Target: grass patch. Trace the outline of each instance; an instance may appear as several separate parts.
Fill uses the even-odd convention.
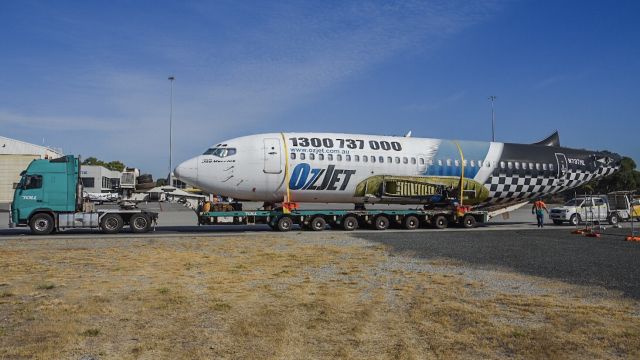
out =
[[[100,330],[96,328],[91,328],[82,332],[82,335],[86,337],[95,337],[99,335],[100,334]]]
[[[0,298],[5,298],[12,297],[15,295],[12,292],[8,291],[1,291],[0,294]]]
[[[55,288],[56,286],[55,284],[51,283],[41,283],[36,286],[36,289],[41,290],[50,290]]]

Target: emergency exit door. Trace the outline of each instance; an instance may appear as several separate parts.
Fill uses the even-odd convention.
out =
[[[282,172],[280,144],[280,139],[276,138],[267,138],[263,140],[264,142],[264,173],[278,174]]]
[[[559,179],[563,179],[568,171],[568,162],[565,154],[561,153],[555,153],[556,158],[557,162],[557,178]]]

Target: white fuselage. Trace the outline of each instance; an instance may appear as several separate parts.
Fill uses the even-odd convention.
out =
[[[609,166],[605,171],[581,178],[579,182],[570,182],[569,175],[574,168],[571,164],[572,157],[547,147],[538,145],[505,144],[494,142],[456,141],[424,138],[328,133],[269,133],[234,138],[212,146],[205,154],[197,156],[182,163],[175,170],[175,175],[184,182],[200,188],[206,192],[244,200],[275,202],[282,202],[288,192],[290,196],[289,201],[306,202],[333,202],[352,203],[377,202],[382,199],[370,196],[356,196],[356,185],[367,179],[376,176],[459,178],[463,176],[485,186],[490,193],[487,203],[502,198],[536,196],[558,191],[568,186],[576,186],[595,177],[608,174],[615,166]],[[529,192],[504,191],[504,187],[492,187],[492,177],[515,178],[521,179],[550,178],[544,185],[549,187],[531,187]],[[506,146],[514,146],[513,154],[521,154],[523,146],[532,146],[532,158],[504,158]],[[588,165],[583,169],[575,167],[576,172],[586,173]],[[537,153],[546,152],[552,154],[545,157]]]

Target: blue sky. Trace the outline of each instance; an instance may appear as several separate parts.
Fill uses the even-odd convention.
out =
[[[557,128],[564,146],[614,151],[640,161],[640,26],[638,1],[403,1],[399,2],[289,1],[4,1],[0,3],[0,135],[61,148],[67,153],[117,160],[164,178],[168,167],[169,74],[174,74],[174,166],[222,139],[261,132],[308,131],[402,134],[412,129],[414,136],[477,140],[491,139],[489,95],[496,95],[497,141],[528,143],[540,140]]]

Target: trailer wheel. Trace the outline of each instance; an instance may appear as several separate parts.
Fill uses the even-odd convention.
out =
[[[129,221],[129,225],[133,233],[145,233],[149,231],[151,224],[150,218],[143,214],[133,214]]]
[[[374,220],[374,226],[376,230],[384,230],[388,229],[390,222],[389,224],[389,219],[384,215],[378,215]]]
[[[122,217],[118,214],[113,213],[109,213],[104,215],[100,223],[100,226],[103,232],[107,234],[115,234],[119,232],[122,228],[124,226]]]
[[[461,223],[464,228],[472,228],[476,227],[476,223],[477,223],[475,218],[473,215],[467,214],[462,218],[462,222]]]
[[[310,225],[310,229],[314,231],[321,231],[325,229],[326,225],[326,221],[323,217],[319,216],[315,216],[311,221],[309,225]]]
[[[431,223],[435,228],[439,229],[443,229],[447,228],[448,224],[448,220],[446,216],[442,215],[436,215],[431,222]]]
[[[352,231],[358,228],[358,220],[353,216],[347,216],[342,219],[342,228],[346,231]]]
[[[619,217],[618,215],[614,213],[613,215],[612,213],[608,220],[609,224],[614,226],[618,224],[619,222]]]
[[[29,225],[33,234],[38,235],[47,235],[51,233],[54,229],[54,221],[51,215],[44,213],[39,213],[32,216],[30,220]]]
[[[414,230],[418,228],[420,223],[418,218],[417,217],[413,215],[409,215],[404,218],[404,228],[408,230]]]
[[[277,224],[277,228],[279,231],[286,232],[291,230],[293,225],[293,222],[290,217],[286,216],[282,216],[278,221]]]

